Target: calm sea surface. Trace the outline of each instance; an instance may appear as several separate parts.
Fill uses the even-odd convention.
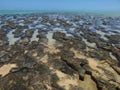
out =
[[[38,10],[0,10],[0,14],[24,14],[37,13],[49,13],[53,12],[57,13],[55,12],[60,13],[67,13],[65,12],[70,13],[84,14],[95,14],[107,16],[120,16],[120,12],[110,12],[96,11],[52,11]]]

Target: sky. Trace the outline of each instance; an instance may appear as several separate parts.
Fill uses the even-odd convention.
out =
[[[106,11],[119,11],[120,13],[120,0],[0,0],[0,10],[84,10],[82,11],[87,10],[91,10]]]

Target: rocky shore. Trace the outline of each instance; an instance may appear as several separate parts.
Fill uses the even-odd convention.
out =
[[[120,17],[109,17],[90,15],[86,15],[52,14],[14,14],[12,15],[0,15],[0,90],[120,90]]]

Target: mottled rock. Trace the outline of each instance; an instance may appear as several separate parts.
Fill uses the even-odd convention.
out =
[[[0,58],[6,54],[6,52],[4,51],[0,51]]]
[[[71,84],[70,89],[71,90],[83,90],[83,88],[76,86],[72,86]]]
[[[53,39],[55,39],[59,41],[63,40],[65,37],[66,36],[65,33],[59,32],[55,32],[53,35]]]
[[[79,79],[83,81],[84,80],[85,72],[86,72],[85,69],[81,68],[79,72]]]
[[[12,59],[8,56],[5,56],[0,58],[0,63],[4,63],[10,61]]]
[[[112,44],[119,44],[120,42],[120,37],[119,39],[120,35],[118,34],[114,35],[108,36],[107,37]]]
[[[2,40],[0,40],[0,46],[3,46],[4,45],[4,41]]]
[[[90,57],[95,58],[99,60],[103,60],[109,57],[107,52],[103,51],[98,50],[100,51],[94,50],[92,50],[88,52],[90,56]]]
[[[31,38],[34,32],[33,30],[26,30],[25,33],[25,37],[27,37]]]
[[[6,33],[2,30],[0,30],[0,36],[4,36]]]

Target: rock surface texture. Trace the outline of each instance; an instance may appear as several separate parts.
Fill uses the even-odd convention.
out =
[[[0,90],[120,90],[120,26],[120,17],[107,17],[87,15],[83,15],[51,14],[26,14],[24,15],[0,15],[0,74]]]

